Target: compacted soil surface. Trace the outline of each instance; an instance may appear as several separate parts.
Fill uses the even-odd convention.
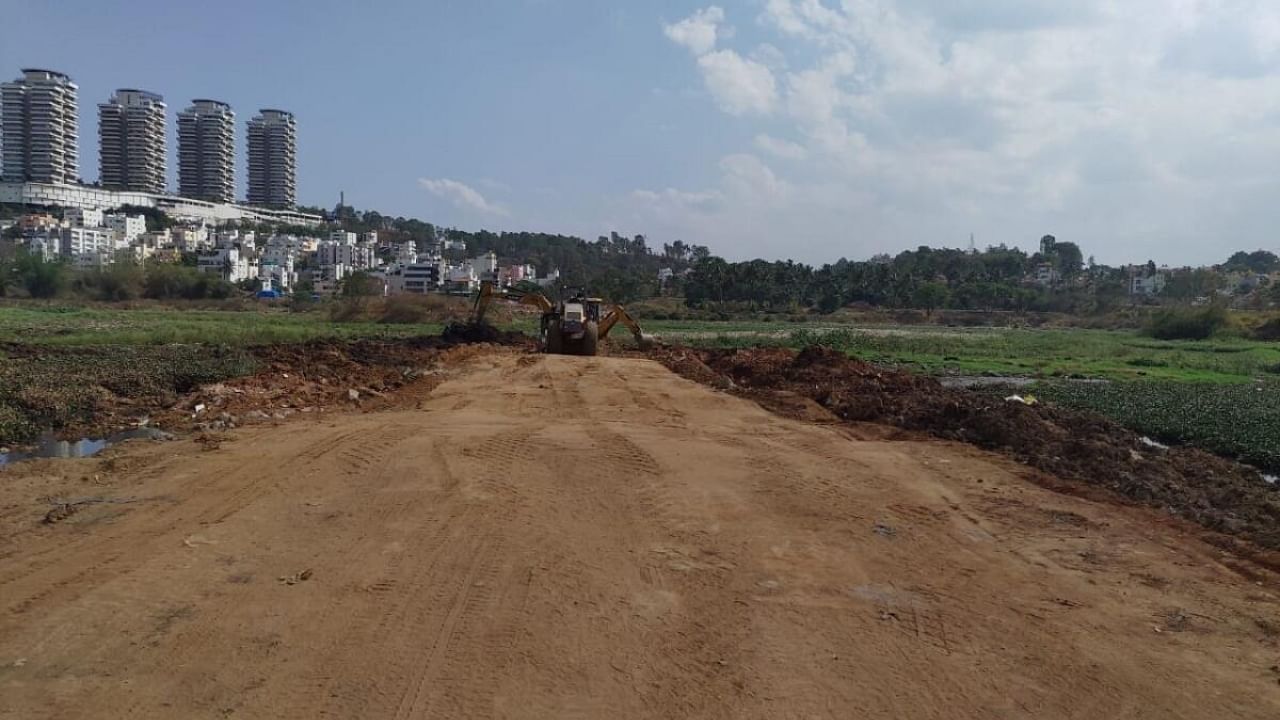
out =
[[[1157,508],[1117,504],[1053,491],[1008,455],[924,434],[903,437],[862,421],[848,401],[814,402],[815,417],[781,417],[748,398],[680,377],[651,359],[556,357],[477,350],[428,374],[400,373],[393,393],[329,379],[339,391],[329,409],[205,431],[167,442],[127,442],[94,459],[21,461],[0,471],[0,717],[7,718],[1031,718],[1280,718],[1280,592],[1273,572],[1202,538],[1201,530]],[[235,385],[216,394],[231,408],[255,388]]]

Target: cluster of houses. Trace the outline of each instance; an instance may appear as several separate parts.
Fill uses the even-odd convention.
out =
[[[420,245],[412,241],[393,243],[380,241],[377,231],[358,234],[334,229],[326,239],[279,233],[268,235],[237,229],[219,229],[200,224],[148,232],[145,216],[68,208],[60,219],[45,213],[26,214],[18,222],[21,240],[29,252],[47,261],[63,259],[80,270],[99,269],[120,261],[157,259],[178,262],[184,254],[194,254],[198,270],[240,285],[251,280],[262,296],[286,295],[305,280],[320,296],[336,293],[345,279],[360,271],[369,277],[380,294],[471,293],[484,280],[493,280],[506,287],[529,281],[547,287],[559,281],[558,270],[539,278],[533,265],[500,265],[493,252],[464,260],[450,260],[466,253],[465,242],[441,240]]]

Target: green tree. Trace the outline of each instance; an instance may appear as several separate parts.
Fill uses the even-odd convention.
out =
[[[1054,247],[1054,259],[1055,267],[1063,277],[1071,277],[1081,272],[1084,262],[1083,254],[1079,246],[1072,242],[1055,242]]]
[[[145,279],[142,265],[132,260],[125,260],[86,274],[84,278],[85,285],[97,299],[109,302],[132,300],[142,296],[145,289]]]
[[[68,285],[68,269],[62,260],[47,262],[35,255],[20,251],[16,260],[15,267],[18,283],[32,298],[48,299],[60,295]]]
[[[377,281],[368,273],[364,271],[357,271],[342,281],[341,294],[343,298],[369,298],[377,295]]]
[[[925,309],[928,315],[932,315],[933,311],[945,305],[950,297],[950,291],[946,285],[938,282],[927,282],[920,285],[916,290],[914,296],[914,301],[917,307]]]

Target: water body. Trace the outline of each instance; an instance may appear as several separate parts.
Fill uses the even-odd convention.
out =
[[[0,454],[0,467],[19,461],[40,458],[61,458],[65,459],[92,457],[108,447],[123,441],[133,439],[166,439],[172,436],[168,433],[154,428],[138,428],[120,432],[101,438],[83,438],[72,441],[59,439],[51,434],[42,436],[34,447],[29,449]]]

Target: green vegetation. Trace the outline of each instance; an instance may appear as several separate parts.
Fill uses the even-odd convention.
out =
[[[1102,384],[1086,384],[1055,381],[1038,384],[1034,391],[1038,397],[1068,407],[1098,412],[1161,442],[1193,445],[1230,457],[1234,457],[1271,472],[1280,471],[1280,381],[1233,385],[1167,382],[1122,382]]]
[[[73,308],[69,307],[0,307],[0,342],[46,345],[141,345],[196,344],[239,346],[268,343],[300,342],[321,338],[401,337],[439,333],[443,326],[438,323],[381,324],[369,321],[332,324],[324,313],[291,313],[277,308],[237,312],[210,310]]]
[[[90,422],[109,404],[111,395],[163,406],[175,401],[178,395],[203,384],[251,373],[256,368],[253,359],[242,350],[214,347],[172,345],[164,347],[92,347],[64,348],[54,352],[22,353],[9,358],[0,353],[0,443],[32,441],[39,433],[51,428],[60,429]]]
[[[1200,308],[1177,307],[1161,310],[1153,315],[1147,328],[1147,333],[1155,338],[1163,340],[1205,340],[1214,336],[1228,324],[1228,314],[1225,307],[1214,305]]]
[[[652,322],[646,323],[646,330],[667,339],[700,346],[734,347],[777,345],[796,347],[819,344],[847,352],[865,360],[931,374],[1004,375],[1047,378],[1058,377],[1080,377],[1125,380],[1156,379],[1186,382],[1241,383],[1268,374],[1280,361],[1280,345],[1239,339],[1196,342],[1155,340],[1132,332],[1073,329],[1032,330],[1022,329],[911,327],[856,328],[809,323],[798,329],[783,323]]]
[[[930,327],[892,327],[868,329],[808,325],[799,330],[775,323],[656,322],[647,323],[646,329],[666,339],[701,346],[727,347],[827,345],[868,361],[936,375],[1026,376],[1040,380],[1029,392],[1065,407],[1098,412],[1162,442],[1189,444],[1257,465],[1270,472],[1280,472],[1280,345],[1240,340],[1160,341],[1132,332],[1087,330],[953,329]],[[1102,379],[1109,382],[1078,382],[1083,378]]]

